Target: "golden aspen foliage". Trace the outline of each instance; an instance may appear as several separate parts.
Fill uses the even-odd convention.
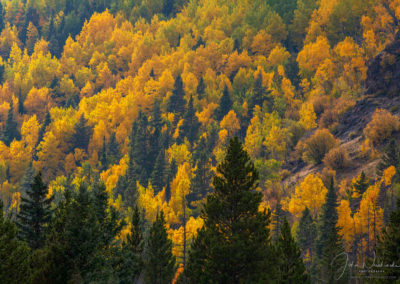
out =
[[[225,117],[224,117],[220,123],[220,127],[227,130],[227,136],[230,137],[235,135],[240,128],[239,120],[238,119],[235,112],[232,110],[231,109]]]
[[[313,218],[317,218],[323,205],[325,201],[327,190],[322,181],[317,175],[309,174],[297,187],[296,185],[295,191],[290,200],[288,204],[288,208],[289,212],[295,216],[296,218],[300,217],[302,213],[306,207],[310,209]]]
[[[25,143],[25,146],[32,151],[36,147],[38,140],[39,136],[39,132],[40,126],[36,116],[36,113],[29,118],[30,119],[24,120],[24,121],[21,127],[21,133],[22,139]]]
[[[316,113],[315,115],[313,104],[309,103],[303,103],[299,112],[300,118],[300,122],[303,126],[305,129],[309,129],[314,128],[317,126],[316,121]]]

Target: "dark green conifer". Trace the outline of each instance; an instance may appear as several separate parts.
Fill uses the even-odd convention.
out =
[[[163,149],[161,149],[157,157],[153,171],[151,177],[151,183],[154,189],[155,193],[156,193],[160,192],[165,184],[166,178],[166,165],[165,154]]]
[[[18,140],[21,138],[20,133],[18,128],[18,124],[14,117],[14,111],[13,102],[11,99],[10,106],[10,110],[9,108],[7,119],[5,123],[5,128],[3,134],[3,138],[6,145],[9,146],[14,139]]]
[[[303,258],[307,258],[306,265],[309,268],[313,260],[315,240],[317,236],[317,228],[315,223],[311,215],[310,211],[307,207],[303,212],[298,225],[297,230],[297,238],[299,246],[301,249]]]
[[[337,195],[334,186],[334,182],[332,180],[327,192],[325,204],[323,206],[319,229],[319,236],[317,240],[317,246],[316,246],[318,258],[318,266],[320,275],[319,278],[326,283],[347,283],[348,268],[344,270],[347,256],[345,253],[343,246],[343,241],[337,226],[338,216],[337,208],[338,204],[337,199]]]
[[[52,199],[47,197],[48,191],[47,186],[43,183],[41,173],[40,173],[35,176],[33,183],[30,188],[26,193],[26,198],[21,196],[21,202],[20,211],[17,216],[20,238],[28,243],[31,248],[36,249],[42,247],[44,243],[45,231],[51,219],[51,212],[50,207]]]
[[[187,137],[188,141],[193,145],[197,138],[199,129],[200,127],[200,123],[197,118],[193,104],[193,98],[191,95],[189,100],[188,107],[185,113],[183,118],[183,122],[180,128],[179,138],[179,142],[182,143],[184,139],[184,137]]]
[[[161,211],[157,216],[155,221],[150,229],[149,235],[147,241],[145,269],[145,275],[146,283],[163,284],[169,284],[171,283],[175,273],[175,257],[172,253],[172,242],[169,238],[166,229],[166,225],[163,212]]]
[[[305,266],[301,257],[301,252],[295,240],[291,234],[290,226],[285,216],[284,217],[279,236],[276,244],[278,264],[278,272],[277,270],[278,277],[278,283],[309,283],[308,275],[307,275]]]
[[[225,159],[217,168],[218,175],[213,178],[214,192],[208,195],[202,214],[204,225],[199,231],[193,242],[187,265],[184,272],[184,280],[188,283],[266,283],[274,281],[276,269],[276,260],[270,240],[270,233],[268,227],[270,223],[270,212],[260,212],[258,208],[262,200],[262,194],[256,190],[258,183],[258,173],[238,138],[230,139]]]
[[[383,153],[382,158],[377,167],[377,171],[379,175],[382,175],[383,171],[389,167],[393,165],[396,169],[396,173],[394,177],[394,182],[399,182],[400,180],[400,149],[398,145],[394,139],[393,139],[389,141],[389,142],[386,146]]]
[[[51,116],[49,111],[47,110],[44,121],[39,131],[38,141],[37,145],[38,144],[43,140],[44,136],[44,135],[46,131],[47,126],[49,126],[52,121],[51,120]]]
[[[397,209],[391,212],[388,225],[383,231],[381,235],[378,237],[378,241],[377,256],[380,262],[384,264],[393,264],[398,266],[400,263],[400,198],[397,201]],[[385,267],[384,269],[387,282],[386,283],[400,279],[400,272],[398,267]]]
[[[199,100],[203,99],[205,94],[205,88],[206,88],[203,77],[200,77],[200,79],[196,89],[196,94],[197,92],[198,98]]]
[[[88,120],[84,117],[83,113],[80,117],[79,121],[75,124],[74,129],[74,134],[72,138],[72,143],[73,149],[78,148],[85,150],[87,150],[90,139],[93,132],[93,128],[88,125]]]
[[[365,191],[367,190],[370,185],[369,179],[366,176],[364,172],[365,171],[362,171],[359,177],[353,185],[356,191],[362,196]]]
[[[233,104],[229,94],[229,91],[227,86],[225,86],[221,99],[220,99],[218,108],[216,110],[216,117],[218,121],[222,120],[227,113],[231,110]]]
[[[184,114],[185,110],[186,102],[184,98],[184,92],[182,80],[181,75],[178,75],[175,80],[174,87],[172,94],[169,99],[169,101],[167,107],[167,111],[175,114],[180,117]]]
[[[3,209],[3,203],[0,199],[0,271],[0,283],[9,283],[11,284],[28,283],[30,275],[29,247],[24,243],[17,239],[17,228],[13,222],[4,216]]]

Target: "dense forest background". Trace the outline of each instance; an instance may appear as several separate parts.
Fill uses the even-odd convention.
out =
[[[29,219],[28,199],[42,191],[43,234],[36,232],[37,242],[27,244],[37,263],[47,258],[58,264],[51,241],[68,251],[65,237],[56,234],[61,223],[72,232],[96,222],[98,226],[75,240],[105,231],[107,236],[92,247],[91,261],[80,273],[74,268],[86,265],[87,259],[77,257],[64,279],[94,279],[93,271],[105,278],[113,265],[97,267],[101,247],[111,247],[115,241],[138,248],[133,237],[163,239],[170,247],[177,264],[166,263],[166,270],[176,278],[186,265],[191,245],[199,229],[208,226],[202,210],[208,195],[218,196],[213,176],[221,177],[217,165],[227,163],[227,144],[237,135],[260,177],[253,190],[262,194],[261,200],[254,199],[260,211],[270,212],[268,227],[272,241],[278,243],[283,235],[298,243],[307,272],[314,282],[325,276],[314,260],[323,258],[324,230],[329,227],[336,239],[331,241],[347,253],[351,261],[361,264],[383,251],[397,231],[391,228],[398,220],[396,200],[400,197],[400,164],[398,86],[399,38],[400,1],[396,0],[190,0],[70,0],[1,0],[0,8],[0,195],[7,218],[18,223],[20,232],[28,230],[22,221]],[[89,214],[83,222],[73,210]],[[188,271],[196,276],[192,256]],[[44,272],[33,277],[42,284]],[[134,263],[140,263],[136,250],[132,257]],[[94,207],[100,213],[94,217],[89,213]],[[388,261],[399,261],[399,254],[395,254]]]

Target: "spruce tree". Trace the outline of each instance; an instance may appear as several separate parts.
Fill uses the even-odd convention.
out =
[[[185,138],[183,137],[187,137],[188,141],[193,145],[197,138],[199,129],[200,127],[200,123],[197,118],[193,104],[193,98],[191,95],[189,100],[188,107],[183,118],[183,122],[180,128],[179,139],[181,144]]]
[[[357,179],[353,185],[353,186],[359,195],[360,193],[361,197],[366,190],[367,190],[370,185],[369,179],[366,176],[364,172],[365,171],[362,171],[359,178]]]
[[[333,179],[332,180],[328,190],[325,203],[323,206],[319,229],[319,235],[316,248],[317,250],[320,277],[318,278],[327,283],[346,283],[348,270],[346,269],[346,257],[343,245],[343,241],[337,226],[338,216],[337,208],[338,204],[336,191],[335,191]]]
[[[108,143],[106,144],[106,148],[107,164],[110,165],[114,164],[118,164],[120,160],[122,157],[120,150],[120,147],[116,139],[115,132],[114,132],[112,133],[111,134]]]
[[[0,283],[8,283],[12,284],[27,283],[30,276],[30,268],[29,249],[27,245],[17,239],[17,228],[12,221],[4,216],[3,209],[3,203],[0,199]]]
[[[172,94],[169,99],[169,101],[167,107],[167,111],[175,114],[180,117],[184,114],[185,110],[186,102],[184,98],[184,92],[182,80],[181,75],[178,75],[175,80],[174,87]]]
[[[277,251],[278,267],[278,283],[309,283],[308,276],[306,272],[305,266],[301,257],[301,252],[295,240],[291,234],[290,226],[285,216],[281,227],[280,234],[277,240],[276,247]]]
[[[30,162],[23,175],[19,184],[19,191],[23,197],[26,197],[26,194],[30,188],[36,174],[35,168],[33,166],[32,162]]]
[[[317,227],[307,206],[301,216],[297,230],[297,238],[299,246],[301,249],[303,258],[306,258],[306,265],[308,268],[313,260],[315,241],[317,235]]]
[[[397,210],[391,212],[388,225],[383,231],[381,235],[378,237],[378,241],[377,256],[380,262],[384,264],[391,264],[400,265],[400,198],[397,201]],[[400,272],[398,268],[394,267],[384,267],[385,273],[387,277],[387,284],[392,280],[400,280]]]
[[[210,186],[211,180],[211,171],[209,167],[209,158],[210,154],[207,148],[207,142],[205,138],[201,137],[194,151],[193,156],[193,160],[196,161],[196,165],[193,178],[191,182],[192,186],[192,190],[187,197],[189,203],[189,207],[191,207],[190,201],[191,202],[203,199],[209,192],[211,188]]]
[[[144,242],[143,235],[141,227],[141,219],[139,207],[135,206],[132,216],[132,221],[130,233],[127,237],[122,246],[122,256],[119,274],[120,283],[136,283],[142,272],[144,266],[143,257]]]
[[[35,176],[33,183],[30,188],[26,193],[27,197],[21,197],[21,202],[20,211],[17,216],[18,225],[20,232],[20,238],[28,243],[31,248],[36,249],[42,247],[44,243],[45,233],[46,228],[51,219],[51,213],[50,206],[53,198],[47,198],[48,190],[47,186],[43,183],[41,173],[40,173]]]
[[[25,113],[24,103],[22,95],[21,90],[19,90],[18,97],[18,113],[21,114],[21,115]]]
[[[218,121],[221,121],[224,117],[231,109],[233,104],[232,103],[229,93],[229,91],[227,86],[225,86],[221,99],[220,99],[218,108],[216,110],[216,117]]]
[[[44,135],[46,131],[47,126],[49,126],[51,122],[51,116],[49,111],[47,110],[44,121],[39,131],[39,133],[37,145],[43,140],[44,136]]]
[[[149,155],[149,160],[153,162],[153,164],[156,160],[158,155],[159,155],[160,147],[162,147],[162,128],[164,124],[161,115],[160,103],[157,99],[153,105],[150,124],[151,128],[151,134],[149,144],[150,144]],[[150,165],[150,170],[153,170],[154,164]]]
[[[399,182],[400,180],[400,149],[398,145],[394,139],[393,139],[389,141],[389,142],[386,146],[381,160],[377,166],[377,171],[379,175],[382,175],[383,171],[389,167],[393,165],[396,169],[396,173],[394,177],[394,182]]]
[[[162,190],[166,180],[166,163],[164,149],[161,149],[157,157],[153,171],[151,177],[151,183],[155,191],[155,194],[161,191]]]
[[[172,255],[172,241],[168,237],[166,229],[166,225],[163,212],[157,215],[157,216],[155,221],[150,229],[147,244],[145,268],[145,275],[146,283],[161,284],[167,284],[171,283],[175,273],[175,256]]]
[[[279,199],[276,204],[275,209],[272,215],[272,227],[273,225],[272,234],[272,238],[275,240],[280,236],[282,224],[283,224],[283,218],[282,218],[284,214],[282,208],[282,206]]]
[[[14,139],[18,140],[21,138],[17,122],[14,117],[14,111],[13,102],[11,99],[10,106],[10,110],[9,108],[7,119],[5,123],[5,127],[3,135],[4,137],[4,143],[9,147],[11,143]]]
[[[132,169],[137,179],[142,185],[146,185],[149,177],[149,161],[148,156],[149,152],[148,143],[149,138],[148,127],[148,120],[146,115],[139,111],[139,115],[137,119],[134,124],[131,136],[131,146],[130,159],[132,159]]]
[[[200,79],[196,89],[196,92],[199,100],[203,99],[205,92],[205,88],[206,88],[203,77],[200,77]]]
[[[87,150],[89,142],[90,139],[93,132],[93,128],[88,125],[88,120],[84,117],[83,113],[79,119],[79,120],[74,127],[74,134],[72,138],[72,143],[73,149],[78,148],[85,150]]]
[[[268,227],[270,223],[270,212],[260,212],[258,208],[262,200],[262,194],[256,190],[258,183],[258,173],[247,152],[243,150],[243,146],[237,137],[230,141],[224,161],[217,168],[217,174],[213,179],[214,191],[208,196],[201,216],[204,220],[204,226],[199,231],[192,244],[188,262],[184,272],[185,282],[190,283],[266,283],[274,281],[276,268],[274,251],[270,242],[270,233]]]

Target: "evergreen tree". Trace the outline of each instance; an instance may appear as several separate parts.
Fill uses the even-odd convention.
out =
[[[192,191],[188,194],[187,198],[189,202],[189,206],[193,209],[190,203],[191,202],[203,199],[209,192],[211,188],[210,186],[211,180],[211,172],[209,168],[209,159],[210,153],[208,152],[206,139],[203,137],[201,137],[197,145],[193,154],[193,160],[196,161],[196,165],[193,178],[191,182]]]
[[[199,100],[203,99],[205,92],[205,88],[206,88],[203,77],[200,77],[199,83],[198,83],[196,91]]]
[[[185,136],[186,138],[187,136],[188,141],[193,145],[197,138],[199,129],[200,127],[200,123],[196,115],[195,110],[193,106],[193,99],[191,95],[189,100],[188,107],[183,118],[183,122],[180,128],[179,138],[180,142],[183,142]]]
[[[216,117],[218,121],[221,121],[224,117],[231,109],[233,104],[232,103],[229,93],[228,87],[226,86],[225,86],[221,99],[220,99],[218,108],[216,110]]]
[[[51,218],[51,212],[50,207],[52,199],[47,197],[48,191],[47,186],[43,183],[41,173],[38,173],[35,177],[30,189],[26,193],[27,197],[22,197],[21,202],[20,211],[17,216],[18,223],[17,223],[20,230],[20,237],[22,240],[26,240],[30,247],[34,249],[42,247],[44,243],[45,231],[48,224]]]
[[[89,142],[90,139],[93,132],[93,128],[88,125],[88,120],[84,117],[83,113],[80,117],[79,121],[75,124],[74,129],[74,134],[72,138],[72,145],[73,149],[78,148],[85,150],[87,150]]]
[[[161,131],[164,124],[162,119],[161,114],[160,104],[158,100],[156,100],[153,105],[152,113],[151,118],[150,125],[152,129],[151,130],[150,144],[149,155],[150,155],[149,160],[153,162],[154,163],[155,162],[160,151],[160,147],[162,147],[162,135]],[[153,169],[154,165],[153,163],[150,167],[151,172]]]
[[[175,10],[174,3],[175,5],[175,0],[164,0],[163,3],[162,12],[166,17],[170,17],[174,15]]]
[[[24,198],[26,196],[29,189],[30,189],[35,177],[36,173],[35,169],[33,166],[32,162],[30,162],[24,173],[24,174],[19,184],[19,191]]]
[[[132,215],[132,221],[130,233],[127,237],[127,239],[122,246],[123,258],[121,259],[122,263],[119,275],[120,283],[136,283],[143,269],[144,265],[143,258],[143,253],[144,241],[142,232],[141,227],[141,222],[140,211],[136,205]]]
[[[9,108],[7,119],[5,123],[5,127],[3,135],[4,137],[4,142],[8,147],[14,139],[18,140],[21,138],[17,122],[14,117],[14,111],[13,102],[11,99],[10,106],[10,110]]]
[[[279,283],[307,283],[309,282],[305,267],[303,261],[301,257],[301,252],[295,240],[291,234],[290,227],[286,217],[284,217],[283,223],[281,228],[279,238],[278,236],[276,247],[277,247],[278,273]]]
[[[42,125],[39,130],[37,145],[35,146],[38,146],[43,140],[44,136],[46,132],[46,128],[50,125],[52,121],[51,120],[51,116],[49,111],[47,110],[45,117],[45,118]],[[36,154],[36,152],[34,158],[37,159]]]
[[[273,98],[271,95],[269,91],[267,91],[266,87],[263,86],[262,77],[261,73],[259,73],[255,81],[254,80],[253,90],[250,97],[249,102],[248,108],[249,110],[249,117],[251,118],[253,115],[253,111],[255,106],[257,105],[261,107],[263,107],[264,102],[265,100],[267,104],[267,108],[270,112],[272,109],[273,102]]]
[[[283,220],[282,217],[284,216],[284,212],[282,211],[282,207],[280,201],[280,200],[277,201],[274,212],[275,211],[272,215],[272,227],[273,225],[272,234],[272,238],[275,240],[279,237],[281,233],[281,229]]]
[[[131,146],[130,159],[132,159],[132,169],[136,178],[142,185],[146,185],[149,177],[149,162],[148,153],[149,155],[148,140],[149,136],[148,129],[148,120],[146,115],[140,112],[138,117],[134,124],[131,137]]]
[[[17,239],[17,229],[14,223],[3,215],[3,203],[0,199],[0,271],[0,283],[8,283],[12,284],[27,283],[30,275],[29,249],[27,245]]]
[[[193,242],[187,265],[184,271],[184,280],[190,283],[265,283],[272,282],[275,277],[275,257],[270,240],[268,227],[270,223],[270,212],[260,212],[258,208],[262,200],[262,194],[256,190],[258,183],[258,173],[248,154],[243,149],[241,142],[236,137],[230,140],[225,159],[217,168],[217,174],[213,179],[214,192],[208,195],[202,214],[204,225],[199,231]]]
[[[359,178],[357,179],[353,185],[355,190],[362,196],[365,191],[367,190],[370,185],[369,179],[366,176],[364,172],[365,171],[362,171]]]
[[[166,229],[166,225],[163,212],[157,215],[157,216],[155,221],[150,229],[149,235],[147,241],[147,248],[145,268],[145,275],[146,283],[161,284],[167,284],[171,283],[175,273],[175,256],[172,255],[172,241],[168,237]]]
[[[297,230],[297,238],[299,246],[301,249],[303,258],[307,259],[306,260],[305,264],[309,267],[313,261],[314,249],[315,240],[317,236],[317,230],[316,225],[313,219],[309,209],[307,207],[303,212],[298,225]]]
[[[114,132],[112,133],[111,134],[108,142],[106,145],[106,149],[107,165],[117,164],[119,163],[122,156],[120,151],[120,147],[116,139],[115,132]]]
[[[186,102],[184,98],[184,92],[182,80],[181,75],[178,75],[175,80],[174,87],[174,88],[168,102],[167,109],[168,112],[174,113],[179,117],[180,117],[184,114],[185,110]]]
[[[21,92],[21,90],[19,90],[18,97],[18,113],[22,115],[23,114],[25,113],[24,103],[23,98]]]
[[[42,254],[34,257],[37,272],[34,278],[34,283],[70,283],[76,281],[84,283],[98,283],[104,281],[112,283],[116,282],[117,277],[115,273],[116,269],[112,267],[117,246],[115,240],[124,223],[119,221],[119,217],[115,209],[108,205],[108,195],[104,185],[100,183],[94,183],[89,191],[86,185],[81,184],[77,193],[72,192],[68,188],[64,193],[64,198],[60,201],[55,210],[55,217],[51,223],[49,233]]]
[[[400,182],[400,150],[398,145],[394,139],[393,139],[389,141],[389,142],[386,146],[383,153],[382,158],[377,167],[377,171],[379,175],[382,175],[383,171],[389,167],[393,165],[396,169],[396,173],[394,177],[394,181],[396,182]]]
[[[5,20],[4,22],[5,16],[5,14],[4,10],[3,5],[0,1],[0,33],[1,33],[5,26]]]
[[[166,180],[166,163],[164,149],[161,149],[157,157],[153,171],[151,177],[151,183],[154,189],[155,193],[155,194],[161,191],[162,190]]]
[[[397,210],[391,212],[388,225],[383,231],[381,235],[378,238],[378,243],[377,254],[379,261],[385,264],[391,264],[400,265],[400,198],[397,201]],[[387,277],[387,283],[400,279],[400,270],[393,267],[384,267],[385,273]]]
[[[318,262],[320,276],[319,279],[326,283],[346,283],[347,275],[347,269],[344,271],[346,261],[346,257],[343,247],[343,242],[339,233],[339,229],[336,225],[338,220],[337,204],[337,195],[334,186],[333,178],[332,180],[326,196],[326,201],[323,207],[319,230],[319,235],[316,248],[319,259]]]

